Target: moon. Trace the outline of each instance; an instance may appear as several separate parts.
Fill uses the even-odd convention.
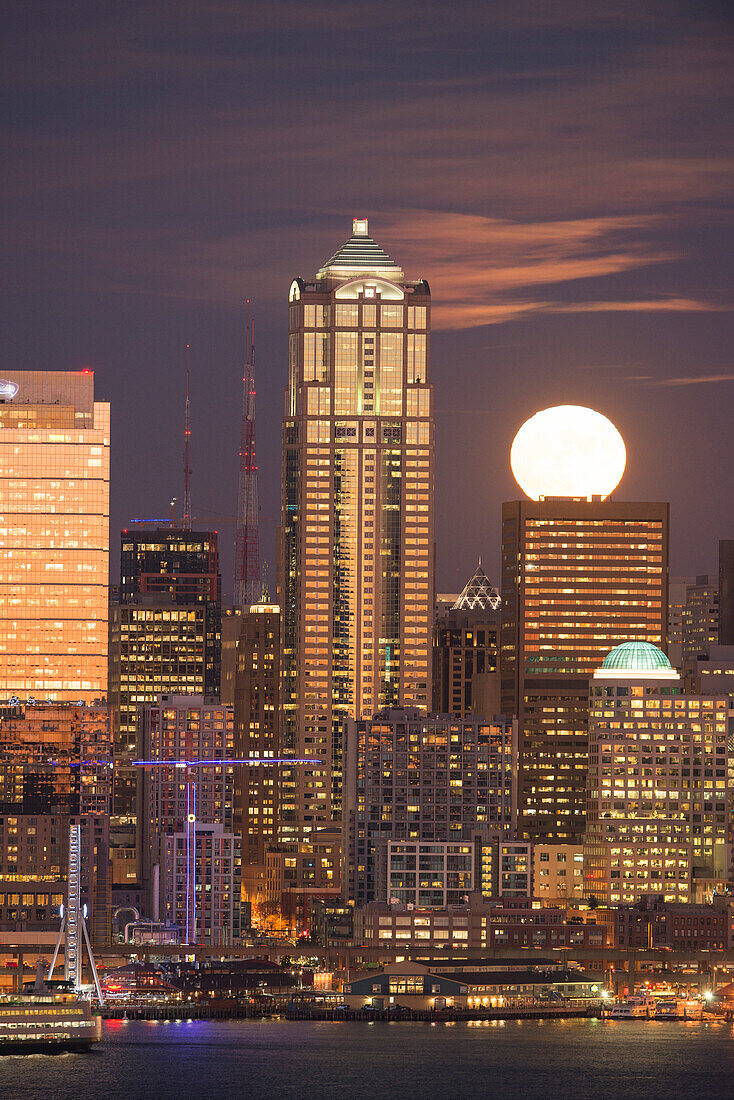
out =
[[[626,450],[623,438],[613,423],[604,415],[590,408],[576,405],[561,405],[542,410],[526,421],[516,434],[511,448],[510,461],[514,477],[523,491],[533,500],[549,497],[581,498],[608,497],[621,480],[626,464]]]

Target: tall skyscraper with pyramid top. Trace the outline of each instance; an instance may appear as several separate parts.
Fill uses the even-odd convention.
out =
[[[282,450],[282,521],[279,540],[278,595],[283,617],[283,667],[284,753],[322,760],[320,765],[282,773],[280,841],[303,841],[341,816],[345,724],[348,718],[361,719],[385,707],[406,706],[428,709],[431,701],[430,637],[434,586],[433,496],[433,396],[429,378],[430,290],[425,280],[408,280],[397,263],[369,236],[367,219],[354,219],[352,236],[310,280],[294,279],[289,295],[289,373],[285,396]]]

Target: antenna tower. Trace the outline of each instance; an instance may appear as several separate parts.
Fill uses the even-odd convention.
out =
[[[235,566],[234,599],[235,606],[243,607],[258,602],[261,594],[260,590],[258,492],[255,438],[254,321],[250,315],[250,300],[246,299],[246,360],[243,378],[242,416],[239,461],[237,528],[235,542]]]
[[[191,530],[190,463],[189,458],[190,436],[190,415],[189,382],[190,373],[189,360],[190,347],[187,343],[186,348],[186,392],[185,415],[184,448],[184,487],[183,508],[182,529]]]

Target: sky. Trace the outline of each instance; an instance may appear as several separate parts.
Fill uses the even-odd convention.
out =
[[[509,467],[509,446],[522,421],[549,404],[588,404],[611,418],[626,440],[629,462],[616,499],[671,501],[671,573],[692,575],[717,569],[717,539],[734,537],[734,359],[732,355],[732,91],[734,8],[705,0],[487,0],[482,3],[409,2],[180,0],[25,0],[4,6],[0,75],[3,360],[16,370],[94,370],[97,395],[112,402],[111,539],[133,517],[168,517],[171,496],[182,497],[182,450],[186,344],[192,349],[192,501],[196,525],[220,530],[225,593],[231,595],[245,297],[251,298],[256,319],[257,422],[262,544],[272,587],[279,500],[282,394],[286,379],[287,293],[293,276],[310,277],[350,235],[352,216],[368,216],[371,233],[412,278],[428,278],[433,298],[432,377],[436,394],[436,525],[438,589],[458,592],[480,557],[495,581],[499,576],[501,503],[520,496]]]

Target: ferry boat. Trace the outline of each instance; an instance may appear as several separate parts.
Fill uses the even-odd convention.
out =
[[[681,998],[673,998],[656,1002],[655,1019],[660,1020],[698,1020],[702,1019],[704,1006],[702,1001]]]
[[[90,1001],[77,996],[64,982],[49,984],[37,978],[34,984],[26,986],[27,992],[0,1000],[0,1055],[22,1053],[59,1053],[65,1051],[85,1052],[101,1039],[100,1017],[92,1014]]]
[[[648,994],[639,994],[629,996],[614,1004],[611,1009],[610,1015],[611,1019],[649,1019],[654,1016],[656,1008],[655,998]]]

